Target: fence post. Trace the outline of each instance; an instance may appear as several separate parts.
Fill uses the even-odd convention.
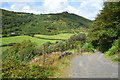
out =
[[[75,53],[75,43],[74,45],[74,55]]]
[[[66,48],[67,46],[65,42],[65,44],[65,52],[67,50]]]
[[[45,45],[43,43],[43,66],[45,66]]]
[[[79,45],[79,52],[81,56],[81,52],[80,43]]]

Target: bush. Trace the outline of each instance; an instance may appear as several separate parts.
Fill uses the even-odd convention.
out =
[[[78,33],[80,34],[76,35],[76,40],[79,41],[83,41],[83,43],[86,39],[86,35],[83,33]]]
[[[65,51],[65,47],[66,43],[63,41],[59,43],[58,46],[58,51],[62,51],[60,52]]]
[[[115,46],[111,46],[113,47],[109,49],[106,53],[108,55],[114,55],[117,50],[117,47]]]
[[[94,46],[93,45],[89,43],[85,43],[82,47],[82,51],[83,50],[86,52],[94,52]]]
[[[79,43],[81,47],[85,42],[86,40],[86,35],[83,33],[79,33],[79,34],[71,36],[67,41],[67,49],[73,49],[74,47],[74,43],[76,46],[78,50],[79,48]]]
[[[79,34],[71,36],[68,40],[70,42],[80,41],[84,43],[86,39],[86,35],[83,33],[79,33]]]
[[[52,74],[49,69],[42,70],[44,69],[40,66],[36,65],[29,65],[22,62],[18,60],[14,59],[9,59],[4,63],[2,63],[2,78],[43,78],[43,79],[48,77],[48,76],[52,75]]]
[[[118,52],[120,52],[120,36],[119,39],[118,39],[114,41],[112,46],[106,53],[106,55],[113,55],[117,53]]]
[[[22,61],[26,61],[26,62],[30,60],[35,56],[34,52],[34,48],[32,47],[28,47],[26,48],[21,51],[20,50],[19,57],[20,55],[19,59]]]
[[[41,47],[35,47],[34,52],[35,55],[40,55],[38,56],[42,55],[43,50],[43,46],[39,46]]]
[[[3,52],[2,58],[3,60],[4,61],[9,58],[13,58],[23,61],[28,61],[32,59],[33,57],[34,56],[35,56],[34,52],[36,44],[37,43],[31,42],[29,39],[28,41],[24,41],[21,43],[17,43],[15,44],[10,48]]]
[[[65,45],[67,45],[65,41],[63,41],[53,44],[48,45],[50,46],[46,46],[46,52],[48,53],[60,51],[63,52],[61,51],[65,51]],[[66,46],[66,48],[67,48],[67,47]]]

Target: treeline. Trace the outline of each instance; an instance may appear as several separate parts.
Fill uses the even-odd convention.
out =
[[[78,28],[88,28],[91,23],[93,22],[89,20],[80,16],[66,12],[55,14],[42,14],[36,15],[29,13],[16,12],[4,10],[2,8],[2,35],[5,36],[10,36],[23,35],[23,34],[27,35],[42,34],[51,35],[56,34],[63,33],[65,32],[70,33],[74,31],[75,31],[79,32]]]
[[[120,53],[120,13],[119,15],[120,11],[120,2],[105,2],[104,5],[105,6],[101,12],[96,18],[96,20],[95,20],[90,28],[87,41],[88,42],[94,45],[95,47],[96,48],[101,51],[107,54],[108,55],[114,55]]]

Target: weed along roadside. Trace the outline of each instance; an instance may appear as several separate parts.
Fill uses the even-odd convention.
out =
[[[62,75],[63,72],[61,72],[65,69],[66,69],[67,66],[69,66],[71,58],[72,58],[72,53],[70,52],[54,52],[50,54],[48,57],[47,53],[45,57],[44,69],[49,69],[50,72],[54,74],[55,75],[49,76],[52,78],[57,78]]]
[[[53,73],[54,71],[54,75],[49,77],[53,78],[65,78],[63,76],[65,72],[64,72],[67,68],[68,67],[70,66],[70,63],[72,59],[73,55],[74,54],[63,57],[58,61],[56,61],[52,66],[51,64],[51,69]]]
[[[64,68],[65,70],[67,66],[69,66],[70,61],[73,55],[73,53],[71,52],[54,52],[47,54],[45,51],[45,45],[43,45],[43,55],[34,59],[29,63],[30,65],[34,64],[35,65],[39,64],[39,66],[43,67],[44,70],[48,70],[51,74],[54,74],[48,77],[52,77],[55,78],[56,76],[56,78],[62,75],[62,72]]]

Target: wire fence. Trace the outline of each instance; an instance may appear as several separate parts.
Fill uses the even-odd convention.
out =
[[[57,50],[59,51],[56,50],[50,53],[47,53],[47,51],[45,51],[47,47],[43,44],[43,49],[42,47],[43,51],[42,49],[43,53],[42,51],[42,56],[37,57],[34,59],[32,59],[34,60],[29,63],[32,64],[39,64],[41,66],[48,66],[53,64],[57,61],[58,61],[64,57],[65,57],[72,54],[73,55],[80,55],[85,51],[81,49],[80,45],[79,44],[79,48],[77,51],[75,43],[74,46],[72,53],[71,51],[67,51],[68,49],[67,50],[67,45],[66,44],[63,46],[65,50],[63,51],[61,51]]]
[[[84,53],[84,50],[81,50],[80,45],[79,46],[79,51],[77,53],[76,49],[76,45],[74,43],[74,52],[72,52],[66,51],[66,45],[62,47],[65,47],[65,51],[63,52],[52,52],[51,54],[47,54],[45,50],[45,45],[43,45],[43,57],[42,62],[43,60],[42,64],[43,66],[47,65],[51,65],[52,64],[56,61],[60,60],[61,58],[72,54],[77,55],[75,54],[80,54],[81,55],[83,51]]]

